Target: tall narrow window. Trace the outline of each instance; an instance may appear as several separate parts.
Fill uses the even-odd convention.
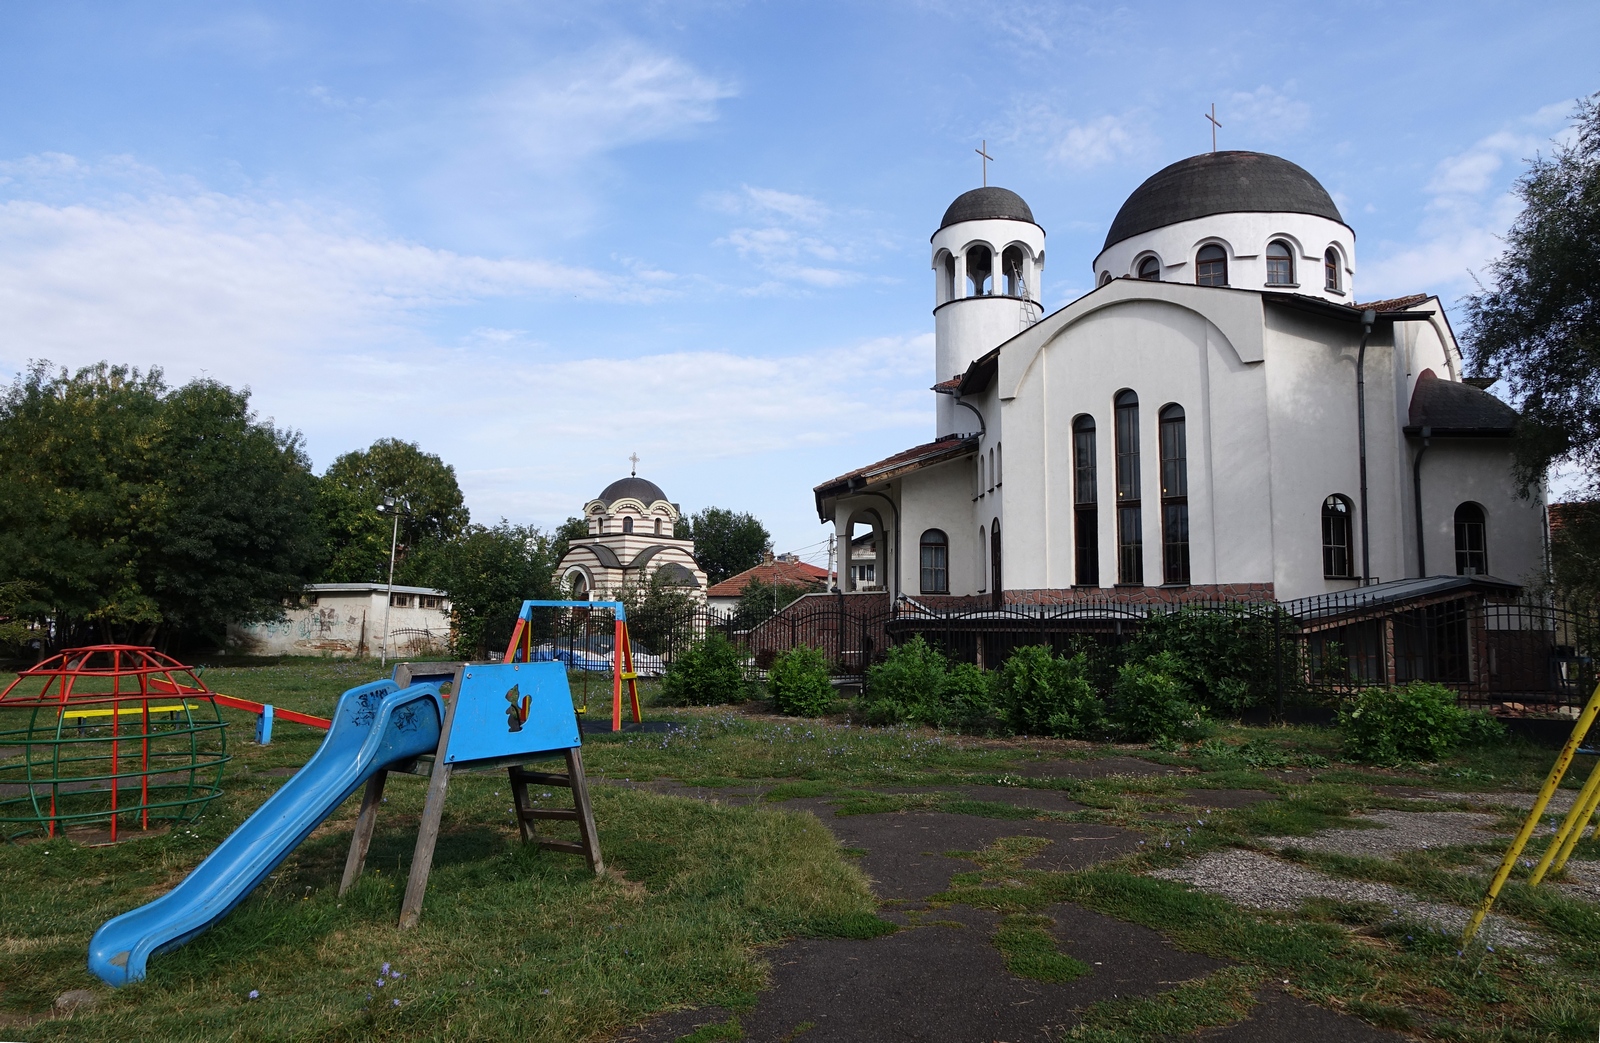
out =
[[[1484,575],[1488,574],[1486,540],[1486,520],[1483,508],[1476,503],[1466,502],[1457,507],[1454,516],[1454,524],[1457,573],[1463,575]]]
[[[634,519],[631,517],[625,517],[623,523],[623,532],[626,534],[632,534],[634,530]]]
[[[1269,244],[1266,252],[1267,266],[1267,285],[1294,285],[1293,260],[1292,251],[1286,242],[1275,240]]]
[[[920,543],[920,554],[921,592],[927,594],[943,594],[949,592],[948,575],[948,541],[945,533],[937,528],[923,532]]]
[[[1206,286],[1228,286],[1226,252],[1219,246],[1212,244],[1201,248],[1196,256],[1196,284]]]
[[[1142,584],[1143,578],[1139,448],[1139,413],[1137,396],[1132,390],[1124,390],[1115,397],[1116,501],[1118,556],[1118,582],[1124,584]]]
[[[1096,433],[1094,420],[1085,414],[1075,419],[1073,426],[1075,583],[1084,586],[1097,586],[1099,582],[1098,515],[1096,481]]]
[[[997,442],[995,448],[995,481],[997,486],[1003,485],[1003,443]]]
[[[995,459],[994,448],[989,449],[988,484],[988,491],[993,491],[996,483],[995,464]]]
[[[1003,584],[1001,538],[1001,530],[999,521],[996,517],[992,523],[990,532],[991,604],[998,609],[1003,603]]]
[[[1341,290],[1339,255],[1335,249],[1330,248],[1325,252],[1324,259],[1325,290],[1337,292]]]
[[[969,249],[966,255],[967,287],[967,296],[983,296],[995,293],[995,285],[993,279],[993,254],[987,246],[977,245]]]
[[[1342,495],[1334,494],[1326,498],[1322,506],[1321,515],[1324,576],[1330,579],[1353,579],[1352,505],[1350,500]]]
[[[658,518],[654,520],[654,531],[655,535],[661,535],[663,523],[662,519]]]
[[[1160,261],[1153,256],[1142,259],[1137,270],[1137,275],[1140,280],[1153,281],[1161,281]]]
[[[988,550],[987,527],[980,524],[978,528],[978,560],[977,564],[978,588],[980,592],[987,590],[988,560]]]
[[[1186,417],[1181,405],[1172,404],[1162,408],[1160,416],[1161,495],[1162,511],[1163,581],[1169,584],[1187,584],[1190,580],[1189,516],[1187,500]]]
[[[1014,297],[1028,297],[1028,292],[1025,284],[1024,271],[1024,256],[1021,248],[1014,245],[1005,249],[1002,253],[1002,266],[1004,295]]]
[[[945,254],[941,264],[940,282],[938,298],[938,303],[945,303],[955,298],[955,259],[953,255]]]

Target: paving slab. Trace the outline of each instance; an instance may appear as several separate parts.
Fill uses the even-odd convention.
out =
[[[1205,1030],[1190,1038],[1196,1043],[1282,1043],[1302,1040],[1311,1043],[1399,1043],[1412,1037],[1373,1027],[1354,1017],[1333,1012],[1268,988],[1256,994],[1256,1003],[1247,1019],[1230,1026]]]
[[[1181,769],[1129,756],[1109,756],[1082,760],[1053,759],[1021,762],[1013,769],[1019,774],[1029,777],[1051,777],[1089,779],[1117,776],[1161,776],[1179,774]]]
[[[964,908],[941,910],[939,916],[950,923],[920,927],[870,941],[808,939],[786,944],[770,952],[773,980],[752,1011],[739,1019],[748,1043],[774,1043],[794,1037],[808,1043],[972,1043],[995,1040],[1028,1043],[1058,1040],[1077,1020],[1079,1009],[1101,1000],[1158,993],[1226,966],[1220,961],[1174,949],[1156,933],[1073,906],[1054,906],[1046,912],[1057,920],[1054,931],[1062,950],[1090,965],[1090,972],[1070,983],[1048,984],[1011,976],[990,939],[999,919],[995,914]],[[671,1014],[622,1034],[617,1043],[668,1043],[704,1025],[725,1022],[731,1014],[714,1008]]]

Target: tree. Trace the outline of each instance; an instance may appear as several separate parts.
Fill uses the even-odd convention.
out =
[[[410,583],[420,581],[419,573],[433,567],[412,556],[420,549],[443,544],[462,534],[470,520],[453,468],[436,455],[423,452],[417,444],[389,438],[376,440],[368,449],[343,454],[330,465],[318,485],[318,507],[330,543],[323,578],[330,582],[358,582],[386,579],[393,533],[391,520],[374,510],[386,495],[404,500],[412,516],[399,519],[397,578]]]
[[[1481,372],[1503,372],[1523,416],[1517,439],[1518,472],[1525,489],[1541,479],[1550,463],[1565,459],[1580,466],[1592,486],[1600,486],[1600,96],[1580,100],[1575,116],[1577,136],[1571,144],[1558,145],[1550,158],[1536,156],[1515,187],[1525,206],[1505,237],[1506,251],[1489,266],[1493,285],[1466,299],[1466,338],[1473,364]]]
[[[557,529],[554,535],[552,549],[553,559],[557,564],[564,557],[574,540],[583,539],[589,537],[589,526],[587,520],[581,517],[568,517]]]
[[[708,506],[691,517],[688,536],[695,542],[695,557],[712,585],[760,563],[763,555],[771,546],[770,534],[754,515]]]
[[[298,435],[261,422],[249,411],[248,394],[202,379],[171,392],[158,369],[146,371],[103,363],[71,374],[35,363],[0,395],[0,585],[12,592],[14,617],[54,623],[56,641],[127,640],[166,642],[178,632],[219,640],[229,622],[251,622],[279,617],[286,600],[298,596],[317,561],[321,540],[313,508],[315,483]]]
[[[479,658],[500,651],[508,641],[522,602],[527,599],[553,599],[556,595],[552,574],[557,560],[553,555],[554,540],[535,527],[514,525],[503,519],[496,526],[470,525],[450,542],[433,546],[425,557],[428,571],[420,578],[448,593],[453,605],[455,654],[464,658]]]

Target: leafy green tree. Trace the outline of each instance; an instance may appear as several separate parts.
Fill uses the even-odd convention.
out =
[[[218,640],[229,622],[250,622],[280,617],[286,600],[298,596],[315,565],[322,546],[314,509],[315,483],[298,435],[261,422],[250,412],[247,394],[204,379],[170,391],[160,373],[101,363],[70,375],[36,362],[0,395],[0,583],[17,592],[15,615],[54,621],[58,640],[74,643],[91,640],[167,641],[179,634]]]
[[[397,581],[421,582],[421,573],[431,567],[413,557],[423,547],[444,545],[462,534],[471,520],[452,467],[436,455],[423,452],[417,444],[385,437],[366,449],[343,454],[330,465],[318,485],[318,508],[330,542],[324,580],[331,582],[358,582],[386,579],[394,521],[375,510],[386,495],[403,500],[411,516],[399,519]]]
[[[553,537],[554,541],[552,551],[557,562],[566,554],[573,541],[588,538],[589,530],[587,519],[580,517],[568,517],[557,529]]]
[[[556,596],[552,574],[557,560],[552,555],[554,540],[535,527],[514,525],[503,519],[495,527],[472,524],[448,543],[432,545],[418,562],[419,579],[448,593],[454,610],[454,653],[464,658],[479,658],[501,651],[508,642],[521,604],[525,599],[550,599]]]
[[[1523,417],[1517,443],[1520,476],[1526,486],[1540,480],[1551,462],[1565,459],[1579,465],[1593,485],[1600,485],[1600,94],[1578,102],[1575,140],[1558,146],[1549,157],[1536,156],[1515,187],[1525,206],[1505,237],[1506,251],[1489,266],[1491,286],[1467,299],[1465,337],[1472,362],[1480,372],[1503,372]]]
[[[771,537],[762,523],[751,514],[715,507],[709,507],[693,514],[688,527],[688,538],[694,539],[696,559],[712,585],[760,563],[764,553],[771,547]]]

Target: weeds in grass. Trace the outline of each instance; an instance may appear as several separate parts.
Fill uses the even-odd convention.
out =
[[[1144,1043],[1149,1040],[1190,1034],[1204,1028],[1231,1024],[1247,1017],[1254,1003],[1254,994],[1264,975],[1256,967],[1226,968],[1152,997],[1132,998],[1098,1002],[1087,1009],[1080,1024],[1068,1034],[1067,1039],[1087,1043]]]
[[[1016,976],[1052,984],[1069,982],[1089,972],[1089,965],[1059,951],[1050,929],[1055,923],[1048,917],[1034,914],[1015,914],[1005,918],[996,931],[992,941],[1003,957],[1007,971]]]

